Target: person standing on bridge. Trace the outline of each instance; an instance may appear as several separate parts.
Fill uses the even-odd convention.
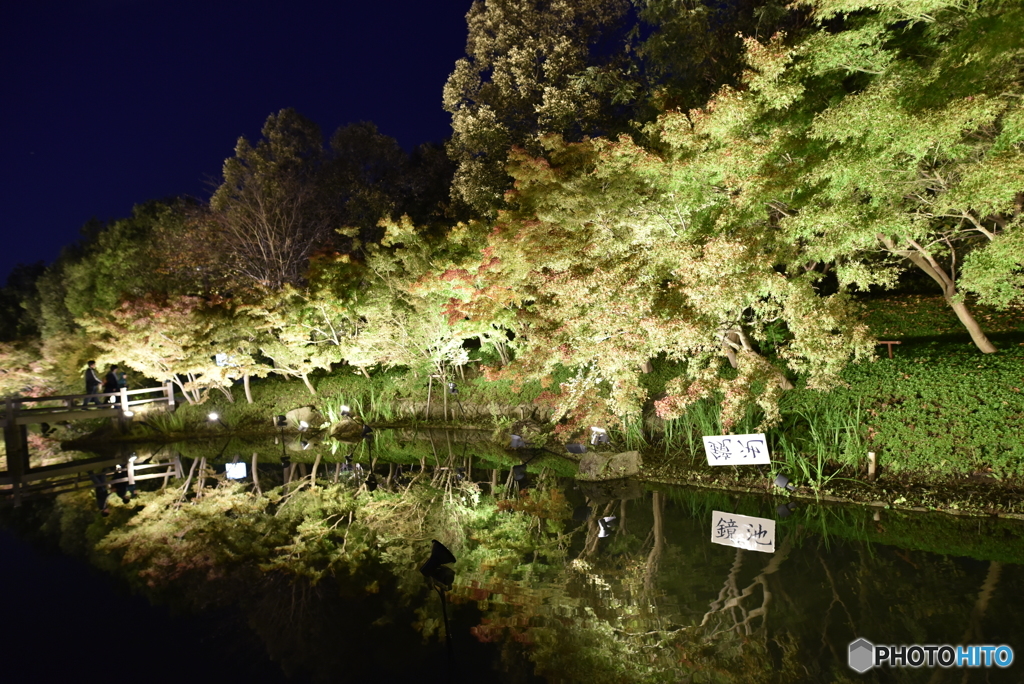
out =
[[[90,360],[87,365],[87,369],[85,373],[85,383],[87,396],[82,403],[85,408],[91,401],[99,407],[99,399],[94,395],[98,395],[101,383],[100,378],[96,370],[96,364],[95,360]]]
[[[119,382],[117,372],[120,366],[116,365],[111,365],[109,370],[104,379],[103,392],[106,393],[117,393],[119,390]],[[112,397],[106,401],[112,402],[116,402],[116,398]]]

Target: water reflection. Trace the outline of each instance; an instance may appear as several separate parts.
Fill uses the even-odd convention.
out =
[[[916,669],[875,671],[860,677],[847,668],[847,645],[860,636],[878,644],[1008,644],[1024,658],[1023,527],[1017,522],[829,506],[788,506],[783,499],[643,485],[634,481],[576,483],[572,462],[550,454],[529,463],[527,476],[516,478],[520,457],[480,432],[378,430],[372,439],[345,441],[305,436],[272,440],[237,437],[136,450],[140,461],[181,463],[183,478],[142,482],[134,508],[114,506],[98,540],[99,554],[157,597],[199,610],[228,602],[240,605],[285,672],[327,681],[342,668],[399,681],[445,679],[443,614],[418,571],[436,537],[458,556],[450,598],[455,661],[464,681],[477,681],[484,670],[500,681],[628,682],[1021,681],[1021,663],[1006,671]],[[715,511],[775,520],[775,552],[766,554],[714,544]],[[61,515],[89,505],[88,497],[64,495]],[[245,480],[227,479],[225,464],[249,463]],[[82,533],[69,523],[65,534]]]

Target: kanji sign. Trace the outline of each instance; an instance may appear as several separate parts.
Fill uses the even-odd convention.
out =
[[[775,520],[766,519],[716,511],[713,511],[711,541],[715,543],[750,550],[761,551],[770,553],[775,551]]]
[[[703,441],[706,454],[709,465],[739,465],[770,464],[770,458],[764,434],[745,434],[743,435],[703,436]]]

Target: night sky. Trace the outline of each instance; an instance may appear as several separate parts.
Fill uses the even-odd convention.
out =
[[[37,0],[5,3],[0,13],[0,123],[4,132],[0,183],[3,214],[0,249],[0,286],[16,263],[52,262],[91,217],[107,220],[129,216],[135,203],[184,194],[207,199],[240,135],[256,140],[267,115],[289,106],[319,124],[326,138],[340,125],[368,120],[407,149],[426,141],[441,142],[450,132],[450,117],[441,107],[442,86],[465,49],[467,0],[290,1],[284,2],[221,0]]]

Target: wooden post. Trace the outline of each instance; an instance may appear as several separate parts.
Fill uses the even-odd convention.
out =
[[[135,457],[129,457],[127,465],[127,479],[128,485],[132,486],[135,485]]]
[[[175,407],[175,403],[173,383],[170,381],[166,381],[165,386],[165,395],[167,399],[167,409],[169,412],[173,412]]]
[[[123,387],[119,389],[120,396],[120,400],[122,413],[125,414],[129,411],[129,407],[127,391],[127,387]]]
[[[868,480],[872,482],[875,480],[876,474],[877,461],[875,452],[868,452]]]
[[[14,496],[14,505],[18,508],[21,504],[21,483],[22,477],[29,466],[29,459],[26,426],[17,424],[16,419],[18,402],[12,397],[8,397],[6,401],[4,431],[7,466],[7,471],[10,475]]]

